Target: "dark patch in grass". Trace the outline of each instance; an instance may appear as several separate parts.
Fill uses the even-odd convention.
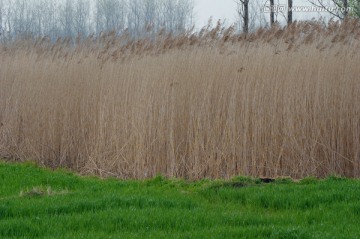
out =
[[[271,178],[260,178],[260,181],[264,183],[271,183],[275,182],[275,179]]]

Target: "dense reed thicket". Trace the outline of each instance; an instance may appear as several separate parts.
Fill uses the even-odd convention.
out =
[[[267,30],[263,29],[248,35],[236,35],[232,28],[224,29],[220,24],[213,28],[205,28],[197,33],[185,33],[176,37],[159,33],[156,41],[146,39],[134,42],[125,36],[117,36],[113,33],[105,34],[98,38],[89,38],[72,46],[68,40],[60,40],[55,44],[49,43],[46,38],[31,42],[18,42],[1,46],[0,54],[0,156],[18,161],[33,160],[44,166],[70,168],[79,172],[124,178],[147,178],[157,174],[194,179],[205,178],[226,178],[237,175],[265,176],[269,177],[286,176],[297,178],[311,175],[321,177],[332,174],[354,177],[360,176],[360,23],[353,21],[347,21],[342,24],[331,22],[327,27],[315,22],[295,23],[288,28],[275,27]]]

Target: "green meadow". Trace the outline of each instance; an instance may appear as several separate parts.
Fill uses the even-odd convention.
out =
[[[258,179],[237,177],[227,181],[213,180],[189,181],[165,178],[160,176],[149,180],[139,181],[123,181],[116,179],[101,179],[93,177],[81,177],[65,170],[50,171],[30,163],[22,164],[11,164],[3,162],[0,165],[0,238],[163,238],[360,238],[360,181],[335,177],[320,180],[312,178],[308,178],[295,182],[289,179],[278,179],[270,183],[265,183]]]

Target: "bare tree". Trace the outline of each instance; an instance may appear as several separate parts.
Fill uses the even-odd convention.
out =
[[[274,0],[270,0],[270,25],[273,26],[275,22],[275,9]]]
[[[237,6],[237,10],[236,15],[238,19],[239,27],[244,32],[254,31],[256,29],[260,27],[264,27],[268,26],[268,21],[264,13],[264,8],[267,2],[267,1],[262,0],[258,0],[248,1],[247,3],[247,7],[243,4],[242,0],[236,0]],[[248,12],[246,15],[246,11]]]
[[[175,30],[175,28],[176,22],[175,24],[176,16],[175,12],[176,10],[177,0],[164,0],[161,5],[162,6],[161,8],[163,20],[163,24],[166,30],[171,32]]]
[[[90,29],[91,22],[90,15],[90,4],[89,0],[77,0],[75,7],[74,26],[75,34],[85,36],[91,32]]]
[[[184,30],[189,27],[192,27],[193,21],[192,23],[193,17],[194,2],[191,0],[179,0],[177,3],[175,14],[176,16],[176,24],[175,22],[176,31],[180,32]]]
[[[12,34],[16,37],[28,37],[34,35],[36,15],[32,3],[32,1],[20,0],[15,0],[12,4],[8,3],[8,8],[12,8],[11,15],[8,15],[9,21],[11,21],[12,29],[13,30]]]
[[[9,37],[38,36],[49,36],[53,41],[57,38],[66,36],[75,37],[78,35],[86,36],[91,33],[97,33],[115,30],[118,34],[128,28],[133,37],[155,36],[155,32],[162,28],[170,32],[176,33],[185,29],[192,23],[193,15],[193,0],[59,0],[0,0],[0,36],[3,40],[7,34]]]
[[[287,21],[288,25],[292,24],[293,20],[292,8],[293,6],[293,0],[288,0],[288,14]]]
[[[291,0],[287,0],[288,4],[288,10],[286,13],[284,8],[280,7],[281,6],[283,5],[281,1],[279,0],[267,0],[265,3],[265,5],[269,2],[270,5],[267,7],[270,13],[270,25],[272,26],[279,21],[278,18],[279,16],[284,18],[287,22],[289,25],[292,21],[292,5],[293,1]]]
[[[154,0],[144,0],[143,3],[143,10],[144,24],[146,25],[150,25],[154,26],[155,25],[156,17],[158,9],[158,1]]]
[[[12,17],[14,18],[12,18],[14,33],[16,37],[21,36],[25,31],[24,32],[25,19],[24,14],[25,16],[25,7],[26,1],[24,0],[15,0],[14,11]]]
[[[43,14],[46,9],[45,10],[45,5],[43,5],[40,1],[36,1],[32,4],[33,8],[34,20],[33,24],[34,30],[34,35],[39,36],[45,35],[44,34],[44,14]]]
[[[256,0],[254,1],[249,2],[249,31],[252,31],[260,27],[264,27],[268,25],[265,15],[263,11],[264,7],[263,6],[263,1],[261,0]]]
[[[354,12],[353,13],[356,17],[360,18],[360,0],[355,0],[351,2],[351,7],[352,7]]]
[[[327,12],[341,20],[344,20],[349,14],[349,1],[352,2],[358,2],[358,0],[326,0],[328,1],[322,0],[308,0],[308,2],[317,7],[322,8],[327,10]],[[330,6],[334,6],[338,8],[335,10],[334,10],[328,7]]]
[[[141,6],[141,1],[139,0],[131,0],[129,3],[129,10],[127,18],[128,20],[128,28],[133,37],[136,38],[140,37],[143,29],[143,10]]]
[[[249,0],[236,0],[237,6],[237,12],[240,17],[242,21],[242,29],[244,33],[248,33],[249,31]]]
[[[4,21],[4,33],[6,28],[7,33],[4,37],[8,39],[11,39],[12,36],[11,35],[13,27],[12,26],[12,20],[11,22],[12,15],[12,11],[13,11],[11,7],[9,7],[13,4],[12,0],[8,0],[7,3],[7,7],[4,11],[6,15],[5,17],[6,17]]]
[[[4,31],[3,28],[3,16],[4,8],[4,4],[3,0],[0,0],[0,38],[4,37],[3,36]]]
[[[140,27],[142,28],[139,32],[143,31],[148,37],[153,38],[155,37],[156,33],[160,30],[161,26],[161,22],[159,16],[160,10],[159,5],[160,5],[158,0],[144,0],[142,12],[143,22],[143,26]]]
[[[66,0],[64,6],[62,6],[61,11],[60,22],[62,26],[64,36],[73,36],[74,17],[74,12],[73,1],[71,0]]]
[[[42,19],[43,35],[49,36],[51,38],[50,39],[54,40],[59,37],[61,31],[61,27],[59,23],[59,11],[58,11],[60,4],[55,0],[42,0],[41,3],[43,6]]]
[[[113,31],[111,30],[119,31],[123,30],[125,25],[126,14],[125,7],[126,9],[126,4],[125,0],[97,0],[96,3],[96,32],[99,33],[103,31]]]

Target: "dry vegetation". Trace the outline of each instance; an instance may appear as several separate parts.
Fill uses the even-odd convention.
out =
[[[331,174],[355,177],[360,177],[360,22],[349,21],[342,24],[333,22],[325,27],[316,22],[296,23],[286,29],[277,27],[267,30],[262,29],[248,36],[235,34],[232,28],[224,29],[219,25],[214,28],[206,28],[196,34],[188,33],[175,37],[160,32],[156,40],[130,41],[126,35],[119,37],[112,33],[106,34],[98,38],[90,37],[72,46],[66,39],[51,45],[46,38],[33,42],[23,41],[1,46],[0,57],[0,157],[21,161],[32,160],[49,167],[66,167],[80,172],[125,178],[147,178],[157,174],[194,179],[205,178],[227,178],[235,175],[304,177],[311,175],[320,177]]]

